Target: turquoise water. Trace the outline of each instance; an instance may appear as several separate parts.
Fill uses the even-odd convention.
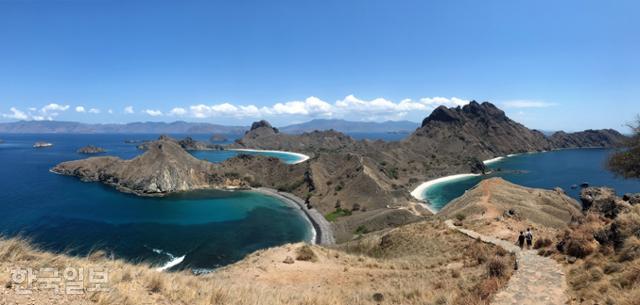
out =
[[[514,183],[530,187],[549,189],[560,187],[572,197],[579,199],[580,188],[571,187],[586,182],[593,186],[606,186],[614,188],[619,194],[640,192],[640,180],[624,179],[616,177],[605,168],[607,158],[612,151],[607,149],[573,149],[569,150],[562,150],[540,153],[524,154],[506,158],[488,165],[495,173],[484,177],[469,177],[454,181],[445,182],[434,185],[425,191],[424,196],[437,211],[454,199],[458,197],[484,179],[497,176]]]
[[[185,256],[184,261],[173,269],[209,269],[235,262],[255,250],[290,242],[308,240],[312,233],[307,222],[298,211],[287,206],[276,198],[251,192],[209,191],[198,191],[173,195],[165,198],[147,198],[121,193],[100,183],[84,183],[75,178],[50,173],[49,169],[57,163],[86,157],[75,152],[79,147],[89,144],[99,145],[107,149],[107,154],[129,159],[139,154],[135,144],[125,144],[124,140],[133,138],[129,135],[0,135],[6,143],[0,145],[0,216],[0,234],[7,236],[23,235],[47,250],[68,252],[75,255],[84,255],[93,250],[104,250],[119,258],[135,262],[146,262],[160,266],[177,257]],[[220,162],[233,155],[226,152],[207,152],[207,156]],[[54,143],[52,148],[35,149],[30,146],[40,140]],[[141,139],[156,138],[156,135],[136,136]]]

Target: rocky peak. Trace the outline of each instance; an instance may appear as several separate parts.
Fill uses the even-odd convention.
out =
[[[436,121],[448,123],[479,119],[495,121],[501,121],[507,118],[504,112],[491,103],[487,102],[479,103],[475,101],[472,101],[468,104],[461,107],[449,108],[445,106],[440,106],[433,111],[422,123],[422,127]]]
[[[250,130],[251,131],[261,128],[273,129],[274,133],[278,133],[279,132],[277,128],[272,127],[272,126],[268,121],[264,120],[262,120],[252,123]]]

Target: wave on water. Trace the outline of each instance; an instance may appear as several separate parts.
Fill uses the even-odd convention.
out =
[[[170,253],[159,249],[152,248],[151,250],[155,253],[168,256],[169,257],[169,261],[164,264],[164,265],[155,269],[158,271],[165,271],[169,269],[182,263],[186,256],[186,255],[181,256],[177,257]]]

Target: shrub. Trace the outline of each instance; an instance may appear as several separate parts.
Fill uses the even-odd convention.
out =
[[[317,261],[317,257],[313,250],[312,250],[310,246],[306,245],[303,246],[297,249],[297,253],[296,260],[303,261],[310,261],[315,262]]]
[[[589,240],[583,239],[572,239],[567,243],[566,253],[571,256],[579,258],[583,258],[587,256],[593,252],[593,249]]]
[[[464,214],[460,213],[459,213],[455,215],[455,217],[458,221],[462,221],[465,220],[466,216]]]
[[[622,268],[622,264],[618,263],[611,262],[604,266],[603,272],[606,274],[610,274],[619,272]]]
[[[355,234],[365,234],[369,232],[367,228],[365,227],[367,226],[361,225],[360,226],[359,225],[355,231]]]
[[[626,240],[618,258],[620,262],[632,261],[640,257],[640,239],[633,236]]]
[[[154,273],[147,277],[147,283],[146,288],[152,293],[157,293],[161,292],[164,288],[164,283],[163,278],[161,273]]]
[[[534,244],[534,249],[546,248],[552,244],[552,242],[550,239],[546,238],[540,238],[542,239],[537,239]]]
[[[492,258],[487,264],[487,271],[489,276],[492,277],[501,277],[505,276],[507,271],[507,267],[505,263],[502,259],[496,258]]]

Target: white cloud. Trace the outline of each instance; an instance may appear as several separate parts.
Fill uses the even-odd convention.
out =
[[[71,106],[67,105],[62,105],[54,103],[52,103],[45,106],[41,109],[41,112],[46,114],[47,113],[61,111],[66,111]]]
[[[173,108],[169,113],[171,115],[182,116],[186,114],[187,112],[187,110],[183,108],[179,107],[175,107],[177,108]]]
[[[157,110],[146,109],[145,111],[144,109],[144,113],[145,113],[151,116],[161,116],[163,113],[161,111]]]
[[[39,121],[47,120],[51,121],[52,119],[52,117],[39,116],[37,115],[32,117],[32,120]]]
[[[9,114],[2,114],[2,117],[7,118],[21,120],[26,120],[30,117],[27,114],[14,107],[11,107],[10,109],[11,113]]]
[[[177,107],[168,112],[169,115],[188,116],[201,119],[214,117],[257,118],[263,117],[286,116],[327,117],[356,118],[360,120],[393,119],[401,119],[412,113],[421,112],[424,116],[429,111],[440,105],[454,106],[465,105],[469,101],[455,97],[449,98],[438,97],[422,98],[417,100],[405,99],[397,103],[383,98],[377,98],[370,100],[360,99],[353,95],[348,95],[344,99],[338,100],[332,104],[313,96],[300,100],[276,103],[270,106],[259,107],[255,105],[236,105],[229,103],[225,103],[209,105],[203,104],[192,105],[187,108]]]
[[[284,118],[290,121],[321,117],[328,118],[341,118],[353,120],[379,120],[420,119],[427,115],[432,110],[440,105],[451,106],[459,106],[467,104],[467,100],[454,97],[449,98],[441,97],[425,97],[417,99],[404,99],[397,102],[381,97],[367,100],[359,98],[354,95],[350,95],[332,102],[328,102],[314,96],[301,100],[294,100],[262,106],[251,104],[240,105],[227,102],[215,104],[200,104],[173,107],[169,110],[157,109],[146,109],[138,112],[155,117],[167,115],[202,119],[213,118],[233,118],[242,119],[249,118],[254,119],[263,118],[267,119]],[[12,108],[12,113],[1,115],[6,118],[51,120],[70,107],[69,106],[52,103],[39,109],[23,112],[16,108]],[[75,106],[75,112],[98,114],[102,111],[96,107],[88,109],[83,106]],[[134,106],[128,106],[124,108],[124,114],[134,114]],[[512,103],[509,105],[526,105],[522,103]],[[112,114],[113,112],[110,108],[107,113]]]
[[[542,101],[528,100],[511,100],[513,101],[508,101],[503,103],[504,106],[508,108],[544,108],[549,107],[556,106],[556,104]]]

